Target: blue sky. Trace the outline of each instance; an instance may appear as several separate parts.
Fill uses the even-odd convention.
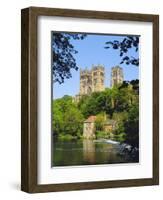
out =
[[[105,87],[110,87],[111,68],[114,66],[118,65],[122,67],[123,69],[124,76],[124,80],[129,80],[138,79],[139,77],[139,68],[135,66],[131,65],[122,64],[120,65],[121,58],[119,55],[119,50],[113,50],[112,48],[108,49],[105,49],[105,42],[108,41],[119,40],[119,41],[123,40],[125,36],[102,35],[98,35],[88,34],[86,38],[83,40],[72,40],[71,42],[74,46],[74,47],[78,52],[78,53],[74,55],[78,67],[82,69],[91,69],[92,65],[97,65],[99,64],[104,66],[105,68]],[[76,71],[73,69],[71,70],[72,76],[73,77],[69,79],[65,79],[65,82],[62,84],[57,83],[53,83],[53,99],[60,98],[64,96],[65,95],[69,95],[74,96],[79,93],[79,91],[80,75],[79,77],[80,70]],[[139,53],[134,51],[136,50],[131,49],[128,53],[129,56],[133,56],[137,58]]]

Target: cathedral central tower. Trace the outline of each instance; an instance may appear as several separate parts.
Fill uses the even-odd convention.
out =
[[[104,67],[100,65],[96,66],[93,66],[91,70],[83,69],[85,70],[80,70],[80,95],[87,95],[92,93],[93,92],[103,91],[105,87],[104,86],[104,75],[105,77]]]

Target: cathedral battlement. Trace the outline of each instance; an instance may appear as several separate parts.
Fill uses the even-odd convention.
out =
[[[93,65],[91,69],[90,70],[86,68],[84,69],[80,69],[80,75],[90,74],[96,71],[103,71],[104,73],[104,66],[100,65],[96,66]]]

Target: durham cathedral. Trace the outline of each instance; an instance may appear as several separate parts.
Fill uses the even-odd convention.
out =
[[[78,102],[81,97],[81,96],[90,94],[93,92],[99,92],[105,90],[105,78],[107,78],[105,75],[105,70],[104,66],[100,65],[96,65],[98,66],[92,66],[92,68],[91,70],[85,69],[84,70],[80,69],[80,89],[79,94],[74,97],[74,101],[77,102]],[[111,84],[110,82],[111,87],[122,83],[124,79],[123,74],[123,70],[121,67],[117,66],[111,68]]]

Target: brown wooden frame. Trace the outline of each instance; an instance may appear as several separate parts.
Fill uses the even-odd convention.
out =
[[[52,8],[29,7],[29,8],[22,9],[21,14],[21,81],[21,161],[21,190],[27,192],[32,193],[41,192],[64,191],[72,190],[93,189],[136,186],[159,185],[159,15],[143,14],[138,14],[110,12],[76,10]],[[127,180],[109,181],[88,182],[80,183],[49,184],[45,185],[38,185],[37,180],[37,20],[38,16],[59,16],[81,18],[101,19],[122,20],[132,21],[149,22],[153,22],[153,178]]]

